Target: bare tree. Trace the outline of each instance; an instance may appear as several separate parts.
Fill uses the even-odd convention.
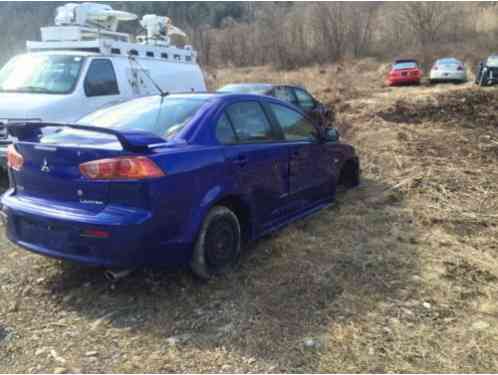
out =
[[[347,33],[345,5],[340,3],[323,3],[319,2],[314,5],[314,24],[320,39],[321,48],[323,49],[323,56],[332,61],[336,61],[342,57],[343,57],[345,50]]]
[[[349,7],[348,12],[349,33],[348,34],[352,53],[355,57],[359,57],[367,55],[371,46],[373,35],[373,30],[375,25],[377,13],[380,5],[379,3],[358,3],[360,4],[355,4]]]
[[[423,46],[435,42],[441,37],[441,32],[448,23],[453,19],[455,19],[456,14],[455,10],[458,9],[455,5],[441,2],[409,2],[402,5],[399,12],[400,19],[405,22],[414,34],[418,41]]]

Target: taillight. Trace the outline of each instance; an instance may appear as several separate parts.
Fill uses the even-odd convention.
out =
[[[438,66],[434,66],[433,69],[435,71],[439,70],[438,69]]]
[[[21,170],[24,163],[24,159],[22,155],[18,152],[13,144],[10,144],[7,149],[7,163],[8,167],[13,169],[14,170],[19,171]]]
[[[464,71],[463,66],[458,66],[457,70],[459,71],[463,71],[463,69]]]
[[[122,157],[96,160],[80,164],[79,168],[82,175],[90,179],[100,179],[104,180],[123,179],[144,179],[148,178],[161,177],[165,175],[163,171],[149,158],[142,156],[138,156],[136,157]]]

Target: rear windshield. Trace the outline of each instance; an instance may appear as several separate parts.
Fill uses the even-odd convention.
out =
[[[97,111],[79,120],[79,124],[123,130],[140,130],[153,133],[168,140],[180,131],[189,121],[206,101],[206,99],[194,98],[163,98],[156,96],[151,96],[134,100]]]
[[[62,94],[68,94],[74,89],[80,73],[83,60],[82,56],[54,55],[44,55],[29,54],[16,57],[9,61],[6,65],[0,72],[0,92],[33,93]]]
[[[404,69],[408,69],[417,68],[417,64],[414,62],[406,62],[402,63],[398,63],[393,65],[393,69],[398,70]]]
[[[455,68],[464,64],[459,61],[460,60],[450,59],[445,59],[443,60],[438,60],[435,65],[437,66],[444,67],[448,67]]]
[[[236,84],[230,84],[232,85],[228,85],[224,86],[218,90],[218,92],[237,93],[246,93],[259,94],[263,94],[267,92],[271,89],[271,87],[267,85],[254,85],[246,84],[242,85]]]
[[[498,67],[498,56],[490,56],[487,60],[487,66],[490,67]]]

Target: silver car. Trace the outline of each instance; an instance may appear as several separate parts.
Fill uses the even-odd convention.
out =
[[[447,82],[452,82],[459,83],[467,81],[467,76],[465,67],[463,62],[457,59],[453,58],[444,58],[436,61],[433,66],[430,72],[430,83]]]

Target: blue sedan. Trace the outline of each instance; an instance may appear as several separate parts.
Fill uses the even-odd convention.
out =
[[[141,98],[95,112],[75,124],[31,123],[9,125],[9,131],[18,140],[7,150],[10,186],[1,198],[2,214],[9,240],[30,251],[51,257],[115,269],[188,264],[199,277],[208,278],[225,272],[238,264],[242,242],[255,239],[316,211],[334,200],[337,185],[356,186],[359,182],[359,163],[353,147],[339,141],[336,130],[318,128],[298,109],[280,100],[265,96],[241,94],[177,94]]]

